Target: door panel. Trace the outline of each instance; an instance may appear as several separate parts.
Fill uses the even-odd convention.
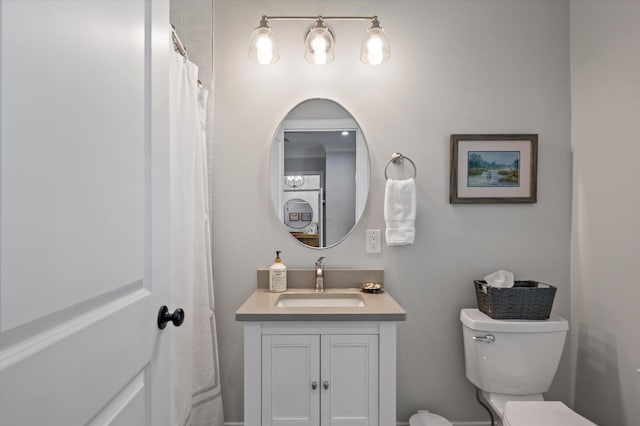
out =
[[[2,2],[2,52],[3,106],[3,219],[3,279],[12,284],[3,288],[1,323],[4,331],[83,302],[144,278],[145,81],[144,32],[134,33],[144,28],[144,1],[139,0],[113,6],[106,1],[72,2],[66,1]]]
[[[149,353],[131,349],[139,347],[149,347],[153,336],[150,329],[145,332],[116,332],[131,328],[130,324],[143,324],[149,321],[140,305],[149,301],[149,292],[142,289],[134,294],[108,306],[94,310],[62,325],[46,331],[37,336],[30,336],[23,342],[3,350],[1,392],[2,410],[1,419],[15,419],[5,424],[60,424],[49,419],[65,419],[66,424],[83,424],[101,410],[104,403],[114,397],[131,378],[139,374],[147,366]]]
[[[321,406],[321,417],[323,426],[333,425],[348,426],[373,426],[378,424],[378,335],[322,335],[321,350],[322,350],[321,361],[322,383],[328,382],[328,389],[323,386],[321,392],[322,401]]]
[[[0,424],[96,424],[168,424],[167,338],[162,340],[154,322],[160,305],[168,300],[167,262],[168,244],[168,139],[166,94],[169,47],[168,1],[89,1],[39,0],[0,2],[0,74],[2,89],[0,101],[0,386]]]
[[[320,337],[316,335],[263,335],[262,340],[262,369],[263,373],[262,388],[262,424],[276,426],[314,426],[319,424],[319,399]],[[315,380],[317,385],[316,389],[312,389],[312,384]]]
[[[96,426],[107,425],[116,426],[141,425],[145,423],[145,406],[147,403],[145,391],[145,374],[141,373],[136,376],[124,389],[117,393],[117,397],[108,403],[88,424],[90,426]]]

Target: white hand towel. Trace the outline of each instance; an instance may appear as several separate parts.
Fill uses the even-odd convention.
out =
[[[414,244],[415,234],[416,198],[416,190],[414,178],[404,180],[396,180],[388,179],[386,182],[384,206],[384,216],[386,224],[385,238],[387,246]]]

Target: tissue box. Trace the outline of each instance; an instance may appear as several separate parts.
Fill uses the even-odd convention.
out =
[[[494,319],[511,319],[544,320],[549,318],[556,290],[554,286],[534,281],[515,281],[514,286],[510,288],[497,288],[489,286],[484,280],[475,280],[474,283],[478,307],[480,311]]]

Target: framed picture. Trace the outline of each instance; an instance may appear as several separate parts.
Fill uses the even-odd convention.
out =
[[[295,213],[290,212],[289,215],[289,221],[299,221],[300,219],[300,213],[295,212]]]
[[[300,220],[306,222],[310,222],[312,218],[312,213],[300,213]]]
[[[537,152],[538,134],[482,134],[478,135],[462,134],[453,134],[450,139],[451,151],[450,182],[450,203],[537,203]]]

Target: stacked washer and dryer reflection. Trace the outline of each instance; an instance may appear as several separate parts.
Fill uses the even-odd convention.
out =
[[[283,187],[283,223],[290,232],[295,232],[307,234],[317,234],[320,248],[324,246],[323,227],[323,189],[321,185],[321,175],[285,175]]]

